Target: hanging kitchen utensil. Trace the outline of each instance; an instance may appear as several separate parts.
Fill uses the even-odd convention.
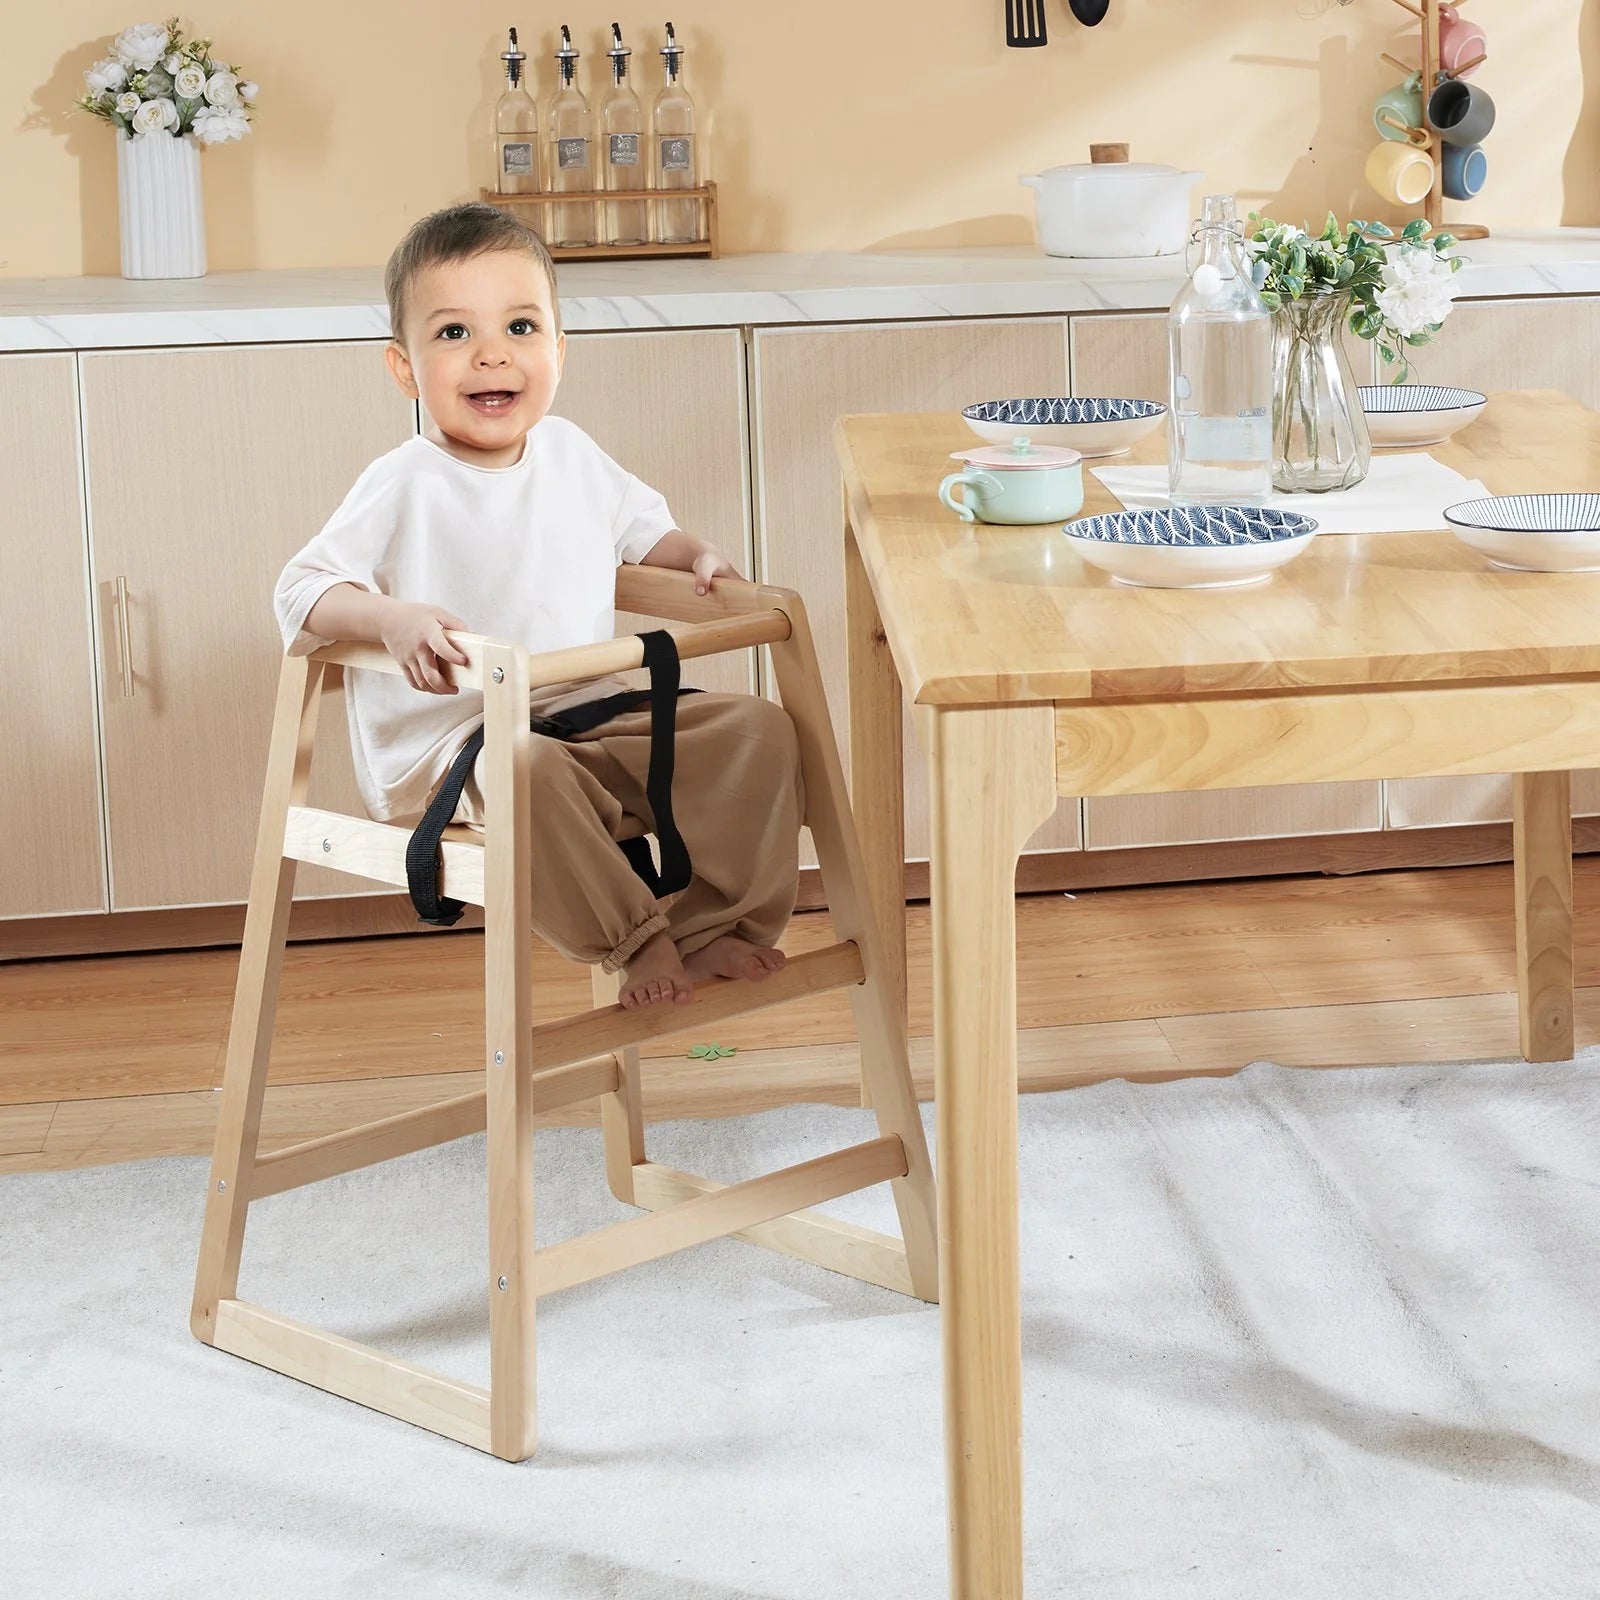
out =
[[[1105,18],[1108,10],[1109,0],[1068,0],[1070,10],[1076,19],[1087,26],[1095,26]]]
[[[1006,45],[1013,47],[1044,46],[1047,42],[1045,8],[1047,0],[1004,0],[1006,11]]]

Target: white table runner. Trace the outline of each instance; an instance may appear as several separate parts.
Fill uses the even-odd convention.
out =
[[[1448,528],[1442,511],[1461,501],[1487,496],[1490,492],[1482,482],[1468,478],[1423,453],[1374,456],[1368,476],[1353,489],[1322,494],[1274,494],[1265,502],[1269,507],[1314,516],[1322,533],[1364,533]],[[1107,465],[1089,470],[1129,510],[1169,505],[1167,467]]]

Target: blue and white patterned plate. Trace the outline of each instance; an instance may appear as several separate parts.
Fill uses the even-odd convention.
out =
[[[1459,538],[1500,566],[1529,571],[1600,571],[1600,493],[1548,493],[1489,497],[1448,507],[1443,514]]]
[[[1007,444],[1024,435],[1034,442],[1070,447],[1089,457],[1124,453],[1136,439],[1158,426],[1167,409],[1163,403],[1141,399],[1102,397],[1031,397],[987,401],[966,407],[961,414],[975,434],[993,443]]]
[[[1223,505],[1129,510],[1089,517],[1065,525],[1062,531],[1086,562],[1109,571],[1117,582],[1152,587],[1226,587],[1262,581],[1275,569],[1304,551],[1315,535],[1319,524],[1307,515],[1261,507]]]
[[[1403,384],[1361,386],[1358,390],[1373,444],[1391,447],[1418,446],[1441,442],[1476,418],[1487,403],[1486,395],[1469,389],[1434,385]]]

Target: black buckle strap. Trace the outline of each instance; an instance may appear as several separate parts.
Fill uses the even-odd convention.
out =
[[[674,639],[663,629],[639,634],[651,683],[648,690],[628,691],[567,707],[551,716],[530,718],[532,732],[568,741],[648,702],[651,708],[651,741],[645,785],[661,856],[661,871],[657,872],[646,837],[619,841],[619,847],[635,872],[657,898],[686,888],[692,875],[692,861],[673,817],[671,800],[677,698],[697,690],[680,688],[680,663]],[[440,844],[444,829],[450,823],[485,736],[482,725],[465,742],[408,843],[406,861],[409,894],[420,921],[440,928],[453,925],[463,915],[464,902],[439,894]]]

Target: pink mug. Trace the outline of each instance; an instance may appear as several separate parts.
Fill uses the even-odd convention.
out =
[[[1476,23],[1463,19],[1458,10],[1452,6],[1441,7],[1439,17],[1440,39],[1440,66],[1454,76],[1461,76],[1461,66],[1486,53],[1486,33]]]

